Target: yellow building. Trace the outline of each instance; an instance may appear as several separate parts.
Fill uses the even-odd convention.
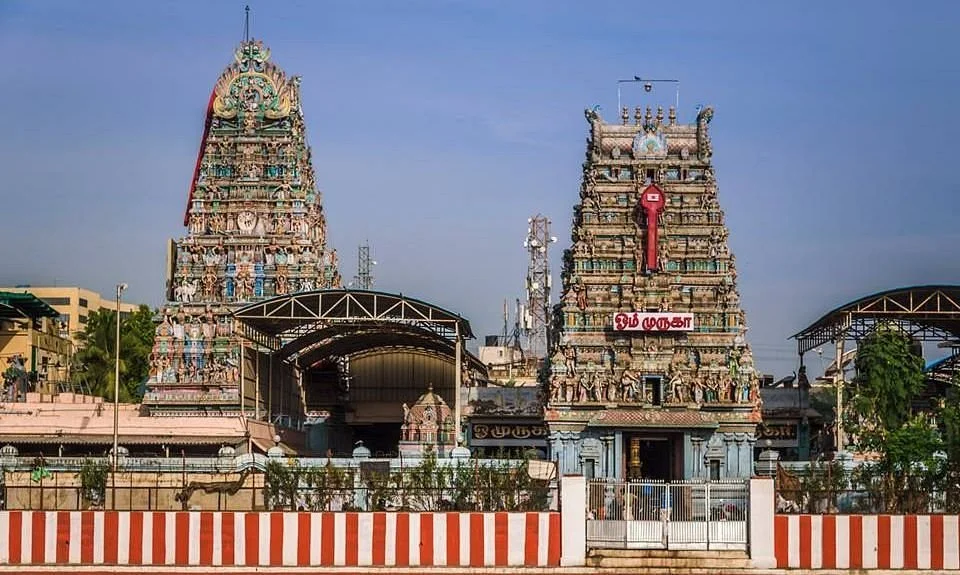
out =
[[[0,369],[3,399],[14,402],[32,390],[44,393],[56,393],[60,383],[68,381],[70,364],[73,346],[69,338],[61,335],[58,323],[59,312],[32,294],[0,291]]]
[[[47,287],[19,286],[14,288],[8,288],[0,287],[0,291],[15,292],[27,292],[42,300],[58,312],[60,325],[60,334],[65,337],[70,337],[76,344],[76,337],[78,333],[83,332],[89,313],[104,308],[112,310],[116,309],[116,299],[102,297],[99,293],[79,287]],[[138,304],[121,302],[120,307],[121,317],[138,309]]]

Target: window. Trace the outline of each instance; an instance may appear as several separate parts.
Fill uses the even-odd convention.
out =
[[[86,324],[87,322],[87,316],[85,315],[80,315],[78,319],[79,323],[82,324]]]
[[[709,472],[711,481],[720,481],[720,460],[711,460],[709,463]]]
[[[42,298],[43,301],[49,305],[54,306],[66,306],[70,305],[71,301],[70,297],[50,297],[48,298]]]
[[[88,307],[88,300],[84,298],[79,298],[79,306],[84,308]]]

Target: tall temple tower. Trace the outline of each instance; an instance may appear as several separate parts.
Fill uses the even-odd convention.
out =
[[[760,421],[758,379],[746,337],[746,321],[738,298],[736,261],[728,246],[728,232],[718,200],[709,129],[713,109],[700,109],[695,124],[679,124],[674,107],[668,110],[647,108],[622,109],[620,123],[606,123],[595,109],[585,111],[590,130],[579,201],[574,208],[571,249],[565,250],[562,270],[563,296],[553,319],[558,342],[552,354],[547,391],[549,398],[545,413],[552,453],[562,472],[598,477],[671,479],[750,477],[756,424]]]
[[[248,397],[251,377],[255,381],[264,370],[252,364],[256,351],[241,348],[240,338],[233,333],[232,312],[248,303],[290,293],[340,286],[336,252],[328,249],[325,217],[315,179],[300,101],[300,78],[288,76],[269,60],[270,52],[260,41],[246,40],[235,51],[235,61],[223,71],[210,96],[197,163],[193,174],[184,221],[188,234],[170,243],[168,257],[167,303],[163,309],[152,358],[151,373],[144,401],[153,414],[238,414],[241,410],[261,412],[261,404]],[[291,398],[276,398],[284,409],[296,409],[297,402]],[[264,406],[270,413],[278,410]]]

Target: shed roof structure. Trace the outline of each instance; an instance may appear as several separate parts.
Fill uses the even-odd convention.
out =
[[[918,341],[954,341],[960,339],[960,285],[925,285],[893,289],[873,294],[850,302],[827,313],[809,326],[791,337],[797,341],[798,353],[802,355],[827,343],[842,340],[860,340],[874,331],[878,325],[894,325]]]
[[[453,357],[457,338],[472,339],[474,335],[468,321],[455,313],[423,301],[398,294],[363,290],[329,289],[282,296],[249,305],[235,312],[234,316],[244,337],[303,367],[308,367],[328,357],[344,356],[375,348],[415,348]],[[486,371],[484,366],[472,354],[464,353],[464,359],[474,367]]]
[[[51,306],[31,293],[27,292],[18,292],[0,291],[0,319],[31,319],[36,320],[44,317],[57,318],[60,314]]]

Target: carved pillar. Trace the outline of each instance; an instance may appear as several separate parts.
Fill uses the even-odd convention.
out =
[[[629,442],[628,465],[628,479],[639,479],[642,471],[641,466],[641,439],[635,436],[630,438]]]
[[[703,445],[703,438],[698,436],[691,437],[693,463],[692,468],[692,478],[702,478],[704,474],[703,471],[704,460]]]
[[[603,468],[601,472],[603,476],[608,478],[615,477],[614,467],[615,469],[614,436],[612,435],[609,435],[602,437],[603,449]]]

